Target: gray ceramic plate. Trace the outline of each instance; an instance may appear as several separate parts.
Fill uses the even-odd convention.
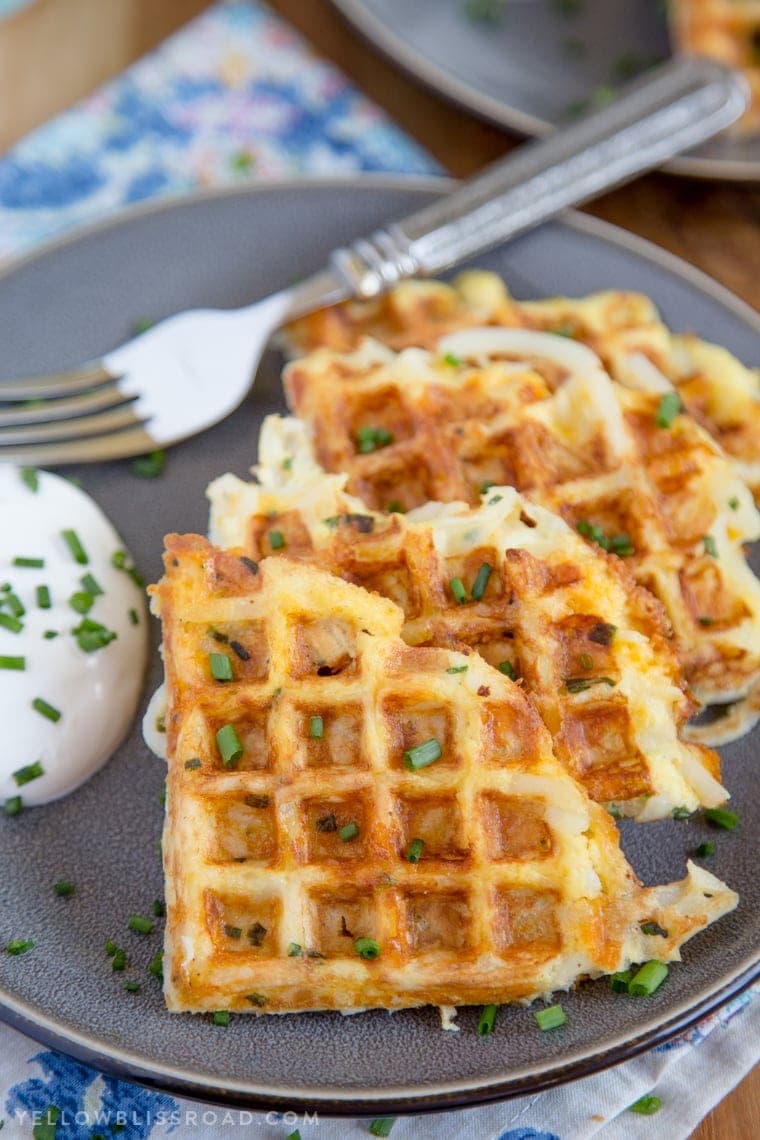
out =
[[[389,0],[334,0],[335,4],[366,37],[404,69],[455,102],[499,125],[530,135],[542,135],[592,101],[595,92],[602,95],[671,53],[662,5],[651,0],[581,0],[577,5],[559,0]],[[725,180],[760,180],[760,138],[744,139],[721,137],[668,164],[668,170],[689,176]],[[474,18],[469,12],[495,11],[493,19]]]
[[[336,1013],[270,1018],[236,1017],[225,1031],[203,1017],[168,1015],[146,965],[160,945],[160,929],[148,938],[126,931],[128,914],[147,912],[163,887],[156,845],[161,826],[162,765],[147,752],[137,725],[128,741],[97,776],[69,798],[0,822],[0,947],[12,938],[35,938],[36,950],[17,959],[0,953],[0,1015],[37,1038],[119,1074],[206,1099],[285,1106],[310,1105],[337,1113],[434,1109],[514,1095],[597,1070],[661,1041],[739,991],[757,969],[760,952],[760,888],[755,849],[760,829],[760,797],[750,791],[758,736],[725,751],[725,773],[743,821],[739,833],[709,833],[718,846],[710,867],[742,893],[740,909],[692,941],[660,992],[649,1001],[620,997],[602,981],[561,998],[570,1019],[562,1032],[541,1034],[528,1010],[504,1008],[492,1038],[476,1035],[477,1010],[462,1010],[460,1033],[443,1033],[435,1010],[342,1017]],[[344,184],[289,185],[196,198],[141,210],[49,248],[0,276],[0,324],[5,375],[50,370],[94,356],[127,336],[136,320],[195,305],[239,306],[319,267],[330,248],[421,205],[445,184],[384,178]],[[683,264],[622,232],[590,219],[575,217],[543,228],[482,261],[503,273],[518,296],[533,297],[562,290],[575,294],[609,286],[646,290],[673,326],[701,330],[749,360],[757,355],[758,322],[743,305]],[[160,575],[162,538],[166,531],[204,531],[207,518],[204,489],[210,478],[228,469],[244,475],[253,458],[261,416],[283,406],[275,354],[264,359],[252,396],[225,423],[173,450],[161,480],[139,480],[123,462],[75,471],[113,519],[149,580]],[[626,847],[639,874],[649,883],[681,877],[687,854],[709,835],[706,825],[668,822],[624,829]],[[144,991],[138,996],[126,994],[103,949],[108,937],[125,946]],[[51,885],[62,876],[76,881],[77,893],[69,900],[54,899]],[[155,656],[147,687],[156,686],[161,669]]]

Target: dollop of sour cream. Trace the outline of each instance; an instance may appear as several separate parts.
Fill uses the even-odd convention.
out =
[[[0,799],[7,807],[40,805],[62,797],[82,784],[107,761],[128,731],[137,709],[147,658],[148,624],[143,590],[117,531],[90,497],[65,478],[0,463]]]

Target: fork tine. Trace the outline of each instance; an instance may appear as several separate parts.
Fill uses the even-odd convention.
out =
[[[123,393],[114,385],[109,385],[69,398],[55,400],[33,401],[20,405],[13,405],[5,409],[0,405],[0,427],[10,427],[21,424],[44,423],[102,411],[130,403],[135,397]]]
[[[0,460],[4,457],[5,446],[16,446],[41,444],[69,440],[79,440],[94,436],[102,435],[143,424],[145,420],[134,414],[133,407],[110,409],[102,413],[74,418],[46,424],[30,424],[0,429]]]
[[[142,426],[90,438],[16,447],[4,447],[0,452],[2,461],[35,466],[76,464],[109,461],[147,453],[161,446]]]
[[[9,402],[26,401],[30,399],[64,397],[109,383],[113,383],[118,378],[109,373],[99,362],[79,369],[37,377],[10,381],[0,380],[0,402]]]

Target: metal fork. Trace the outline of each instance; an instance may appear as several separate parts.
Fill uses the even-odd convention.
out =
[[[412,275],[434,275],[534,227],[568,207],[577,205],[704,141],[737,120],[747,105],[747,87],[739,76],[708,60],[684,58],[670,62],[634,85],[617,102],[542,141],[527,144],[441,200],[331,255],[328,268],[307,280],[240,310],[194,310],[175,315],[80,370],[15,381],[0,381],[0,460],[32,464],[64,464],[117,459],[162,448],[202,431],[230,414],[246,395],[269,337],[283,322],[350,297],[372,298]]]

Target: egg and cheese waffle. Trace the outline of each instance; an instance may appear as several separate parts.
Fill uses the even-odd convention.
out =
[[[479,502],[483,486],[508,483],[561,515],[586,538],[623,557],[635,578],[661,600],[672,624],[686,678],[700,703],[725,702],[745,697],[760,676],[760,584],[746,563],[742,544],[760,535],[760,516],[745,485],[707,433],[660,394],[627,389],[613,382],[589,348],[554,335],[523,329],[467,329],[440,340],[436,355],[415,348],[396,354],[369,340],[352,355],[319,350],[287,367],[284,379],[290,407],[312,427],[316,459],[327,471],[349,473],[348,489],[374,510],[409,510],[430,500]]]
[[[555,333],[587,345],[600,357],[612,378],[630,387],[663,392],[675,386],[688,412],[706,429],[734,461],[738,472],[760,501],[760,373],[743,365],[728,351],[692,335],[671,335],[650,299],[641,293],[607,290],[579,298],[558,297],[535,301],[515,301],[498,275],[485,271],[466,271],[449,283],[413,280],[402,284],[381,299],[368,302],[349,302],[305,317],[289,326],[285,345],[296,356],[323,346],[342,353],[355,349],[367,335],[397,351],[410,347],[422,347],[434,351],[442,335],[464,328],[487,325],[530,328]]]
[[[685,53],[707,56],[743,72],[750,88],[751,98],[750,107],[732,130],[742,135],[760,131],[760,2],[756,0],[670,0],[668,11],[673,39],[677,49]]]
[[[643,890],[626,863],[610,815],[589,800],[555,759],[549,734],[520,687],[474,655],[408,646],[400,639],[403,614],[393,603],[305,563],[275,557],[258,563],[218,549],[198,536],[168,536],[164,579],[150,592],[162,621],[167,700],[167,814],[163,841],[167,911],[164,970],[166,1002],[171,1010],[231,1010],[253,1013],[524,1001],[645,959],[673,959],[684,940],[736,905],[737,897],[717,879],[692,863],[683,882]]]
[[[430,505],[407,516],[377,514],[343,491],[345,477],[324,475],[309,465],[297,440],[299,423],[271,416],[263,427],[260,475],[269,485],[246,484],[230,474],[215,481],[208,490],[212,503],[210,533],[213,541],[257,559],[276,552],[322,565],[341,577],[393,600],[404,612],[403,638],[410,644],[455,647],[469,654],[466,661],[477,661],[473,651],[503,673],[517,679],[534,700],[555,741],[558,758],[591,797],[641,821],[665,817],[677,810],[722,804],[728,795],[719,783],[719,761],[714,751],[683,741],[680,731],[693,706],[682,690],[680,668],[665,632],[662,611],[649,593],[635,586],[622,566],[586,544],[555,514],[526,501],[510,487],[491,490],[480,507]],[[296,455],[283,480],[282,457]]]

